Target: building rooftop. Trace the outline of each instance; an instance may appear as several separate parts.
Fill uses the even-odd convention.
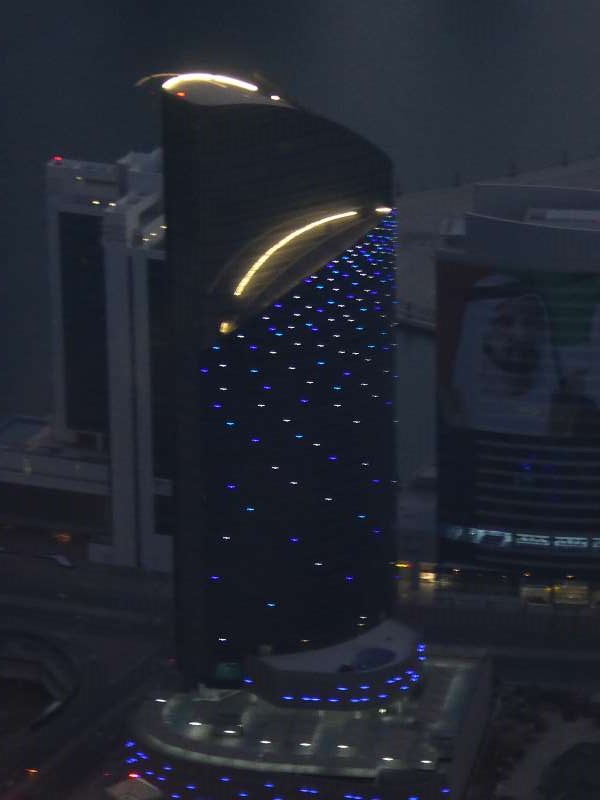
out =
[[[266,656],[260,659],[270,666],[283,670],[338,673],[342,665],[350,666],[362,672],[381,667],[389,663],[401,662],[413,655],[416,638],[414,631],[407,626],[393,620],[387,620],[368,631],[354,638],[329,647],[301,651],[295,653]]]
[[[441,242],[441,232],[444,227],[451,229],[453,220],[461,217],[473,209],[475,184],[400,195],[397,199],[398,223],[398,244],[397,259],[399,268],[397,274],[397,292],[400,303],[399,312],[403,314],[403,304],[409,303],[415,317],[421,311],[431,316],[435,307],[435,253]],[[562,166],[556,166],[533,172],[520,173],[509,177],[501,176],[497,180],[507,184],[581,188],[594,189],[600,187],[600,157]]]

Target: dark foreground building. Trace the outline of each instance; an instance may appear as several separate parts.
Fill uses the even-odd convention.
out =
[[[379,623],[389,612],[391,601],[391,534],[395,477],[392,422],[393,343],[390,327],[394,290],[392,171],[389,159],[369,143],[340,126],[257,90],[245,82],[199,76],[176,77],[164,86],[164,163],[168,261],[172,284],[175,352],[172,367],[175,395],[172,461],[175,490],[175,558],[178,658],[187,685],[240,686],[243,657],[272,652],[290,652],[340,641]]]

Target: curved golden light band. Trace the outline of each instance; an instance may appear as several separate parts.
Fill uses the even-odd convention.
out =
[[[154,79],[159,78],[168,78],[177,76],[178,73],[170,72],[163,72],[159,73],[155,73],[147,75],[138,80],[134,85],[136,88],[141,86],[147,82]]]
[[[392,212],[394,208],[385,206],[380,206],[375,208],[375,212],[377,213],[384,214],[388,214]]]
[[[326,224],[355,216],[359,213],[353,210],[332,215],[318,219],[293,231],[282,238],[268,249],[253,263],[239,283],[234,291],[234,296],[240,296],[254,276],[273,255],[292,241],[318,227]]]
[[[252,92],[258,91],[258,87],[254,84],[228,76],[209,73],[186,73],[176,75],[170,78],[162,84],[162,88],[168,91],[174,90],[182,83],[198,82],[211,83],[228,86]]]

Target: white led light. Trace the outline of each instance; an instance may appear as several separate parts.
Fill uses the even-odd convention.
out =
[[[254,84],[229,76],[207,73],[185,73],[170,78],[162,84],[162,88],[168,91],[172,91],[178,88],[181,84],[190,83],[212,83],[218,85],[231,87],[253,92],[258,91],[258,87]]]
[[[198,721],[191,721],[187,724],[190,726],[202,726],[203,723]]]
[[[166,699],[162,698],[155,698],[155,702],[162,703],[166,703],[167,701]]]

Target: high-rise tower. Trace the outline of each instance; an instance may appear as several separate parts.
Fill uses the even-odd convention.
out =
[[[178,76],[164,83],[164,162],[168,260],[172,286],[174,349],[171,377],[175,385],[173,454],[175,497],[177,623],[179,659],[187,684],[239,685],[243,658],[263,652],[291,651],[341,640],[384,619],[390,607],[390,549],[394,485],[392,418],[392,373],[393,233],[391,164],[385,155],[355,134],[244,81],[203,73]]]

